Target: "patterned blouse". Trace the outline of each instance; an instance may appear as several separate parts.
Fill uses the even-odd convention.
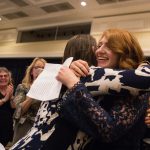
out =
[[[15,96],[14,100],[13,100],[17,107],[16,106],[16,110],[14,114],[14,118],[16,122],[23,124],[26,120],[34,122],[35,118],[41,102],[36,100],[33,100],[33,101],[30,107],[27,112],[22,115],[21,113],[22,111],[21,103],[26,100],[26,94],[28,93],[29,89],[24,86],[23,84],[19,84],[17,87],[15,94]]]
[[[61,143],[66,136],[67,138],[67,133],[64,133],[64,137],[59,131],[58,137],[62,139],[60,141],[54,140],[55,146],[60,146],[61,150],[81,150],[85,148],[85,145],[92,146],[92,150],[96,150],[96,148],[93,148],[93,139],[101,139],[102,142],[110,142],[115,141],[122,138],[127,131],[132,128],[133,130],[133,125],[137,123],[141,119],[144,117],[147,104],[146,95],[143,96],[143,92],[150,90],[150,65],[144,65],[135,70],[127,70],[119,71],[110,69],[96,68],[91,68],[91,75],[81,80],[87,87],[87,88],[81,83],[77,83],[72,90],[68,90],[62,100],[56,100],[48,102],[42,102],[39,110],[33,127],[28,134],[14,145],[11,149],[14,150],[30,149],[34,150],[39,149],[44,149],[43,146],[46,141],[54,137],[57,129],[57,121],[59,117],[58,110],[60,111],[60,115],[84,132],[75,132],[76,138],[74,142],[68,144],[67,146]],[[50,148],[54,150],[58,148],[54,147]],[[68,137],[67,141],[71,140]],[[106,95],[104,97],[99,95]],[[107,84],[102,83],[105,81]],[[92,92],[90,94],[88,90]]]

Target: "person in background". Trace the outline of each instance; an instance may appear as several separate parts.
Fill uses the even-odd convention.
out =
[[[124,30],[118,29],[107,29],[102,35],[98,44],[98,47],[96,51],[97,62],[99,67],[106,68],[121,69],[128,69],[128,71],[123,70],[118,73],[114,71],[114,75],[110,74],[112,69],[107,70],[103,70],[100,68],[94,68],[91,74],[88,73],[89,68],[87,63],[81,60],[75,63],[70,67],[76,72],[76,76],[72,71],[72,70],[66,67],[62,67],[59,72],[57,78],[60,81],[69,89],[61,102],[60,107],[60,116],[67,120],[75,126],[79,128],[83,132],[78,132],[76,139],[70,146],[67,150],[97,150],[101,149],[110,150],[139,150],[141,145],[141,141],[144,135],[145,129],[144,119],[145,117],[147,106],[148,93],[144,94],[139,91],[133,91],[134,93],[129,92],[136,84],[140,89],[145,88],[148,92],[150,88],[150,64],[144,64],[139,67],[143,60],[143,53],[139,44],[135,37],[129,32]],[[137,79],[137,75],[144,79],[147,74],[146,78],[148,83],[144,84],[142,82],[139,84]],[[103,92],[103,96],[98,96],[95,100],[90,93],[96,93],[97,96],[99,91]],[[80,72],[81,72],[85,75],[89,75],[85,78],[81,78],[81,82],[77,76],[81,75]],[[126,82],[130,82],[130,87],[127,86]],[[101,74],[105,75],[101,79]],[[87,74],[82,70],[86,70]],[[105,86],[104,82],[108,82]],[[112,84],[109,88],[108,84]],[[120,92],[122,95],[116,94]],[[111,95],[105,95],[106,93]],[[145,68],[140,68],[143,66]],[[137,68],[137,70],[132,70]],[[129,77],[129,72],[131,73]],[[118,89],[116,91],[113,89]]]
[[[14,109],[12,107],[12,103],[14,87],[12,83],[12,81],[11,72],[5,67],[0,67],[0,142],[4,147],[6,146],[8,142],[12,141],[13,135],[13,117]]]
[[[57,104],[59,100],[60,99],[55,99],[54,101],[50,101],[42,102],[41,104],[35,120],[35,122],[33,126],[29,132],[11,148],[12,150],[27,149],[35,149],[33,150],[41,149],[49,137],[52,138],[54,134],[53,133],[55,130],[55,123],[57,120],[58,113],[57,112]],[[97,63],[95,55],[95,51],[97,44],[95,38],[94,38],[90,35],[84,34],[82,35],[76,35],[71,38],[70,38],[65,47],[64,54],[62,61],[63,63],[67,58],[72,57],[74,57],[73,60],[82,59],[89,62],[89,65],[96,65]],[[63,87],[61,91],[61,95],[63,95],[62,93],[67,89]],[[64,140],[68,140],[67,136]],[[67,128],[64,128],[64,132],[65,130]],[[62,147],[61,147],[62,149],[64,148]],[[64,142],[63,140],[62,143]]]
[[[16,110],[14,114],[14,123],[15,121],[14,128],[14,132],[13,143],[16,143],[19,139],[23,137],[33,125],[35,117],[40,105],[40,101],[27,97],[26,95],[35,79],[37,78],[40,73],[44,68],[46,62],[47,61],[42,58],[35,58],[29,66],[27,67],[26,72],[21,84],[18,85],[16,90],[15,92],[15,96],[13,102],[14,102],[16,106]]]

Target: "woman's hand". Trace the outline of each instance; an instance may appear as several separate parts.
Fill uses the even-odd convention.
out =
[[[14,87],[12,84],[9,84],[7,87],[6,92],[6,96],[7,94],[8,98],[12,98],[13,97]]]
[[[89,67],[87,62],[82,60],[76,60],[78,61],[73,61],[70,66],[70,69],[72,69],[74,73],[77,77],[79,77],[83,76],[84,77],[88,75],[89,73]]]
[[[63,83],[61,84],[63,84],[69,89],[71,89],[74,85],[75,84],[78,82],[79,82],[79,78],[75,75],[73,71],[67,67],[63,66],[59,71],[57,76],[56,77],[57,80],[61,82]]]
[[[11,84],[7,86],[6,93],[5,97],[2,99],[0,104],[1,106],[3,101],[3,103],[7,102],[7,101],[12,99],[13,97],[14,88],[12,84]]]
[[[147,114],[145,118],[145,122],[148,127],[150,127],[150,107],[147,111]]]

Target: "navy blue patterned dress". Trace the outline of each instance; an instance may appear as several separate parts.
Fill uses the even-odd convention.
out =
[[[144,126],[143,121],[146,109],[147,103],[147,94],[143,93],[150,90],[150,68],[149,64],[144,66],[140,66],[137,70],[126,70],[120,71],[109,69],[95,68],[91,68],[91,75],[81,80],[84,84],[80,83],[76,85],[73,89],[68,91],[62,99],[42,103],[38,112],[34,125],[31,129],[26,136],[16,143],[11,149],[14,150],[23,150],[21,149],[30,150],[44,149],[61,150],[93,150],[102,149],[103,145],[106,149],[106,145],[111,145],[115,148],[123,145],[129,144],[130,139],[132,139],[131,146],[127,145],[128,148],[137,146],[132,144],[133,143],[139,142],[140,138],[143,133],[140,128]],[[134,137],[139,136],[139,138],[135,138],[135,142],[133,137],[131,138],[130,134]],[[60,130],[62,126],[66,129],[62,131]],[[139,134],[135,132],[139,130]],[[129,138],[126,142],[126,137]],[[58,115],[58,108],[60,113]],[[72,135],[70,137],[70,130]],[[67,125],[64,123],[67,121]],[[88,90],[91,92],[89,94]],[[131,131],[134,129],[136,131]],[[134,132],[136,134],[133,136]],[[119,140],[121,142],[116,142]],[[64,119],[60,118],[63,117]]]

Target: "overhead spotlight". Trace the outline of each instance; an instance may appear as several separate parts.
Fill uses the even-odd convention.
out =
[[[83,7],[87,5],[87,4],[85,0],[81,0],[81,4],[80,2],[81,6],[83,6]]]

